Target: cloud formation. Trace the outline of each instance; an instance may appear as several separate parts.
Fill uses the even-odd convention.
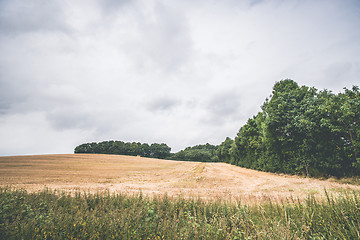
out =
[[[233,137],[248,118],[257,113],[275,82],[287,78],[292,78],[300,84],[339,91],[344,87],[359,85],[360,70],[360,31],[357,26],[360,21],[360,4],[355,0],[285,1],[278,0],[218,1],[166,1],[162,0],[84,1],[48,1],[2,0],[0,7],[0,155],[55,153],[70,153],[76,145],[86,142],[108,140],[152,142],[165,142],[176,151],[191,145],[206,143],[218,144],[227,137]]]

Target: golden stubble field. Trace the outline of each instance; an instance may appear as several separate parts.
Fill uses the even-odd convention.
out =
[[[20,156],[8,157],[0,157],[0,185],[26,189],[32,192],[39,191],[47,188],[72,192],[77,191],[93,192],[106,191],[130,194],[141,192],[145,195],[162,195],[166,193],[169,197],[198,197],[208,200],[218,199],[242,201],[246,202],[263,201],[270,199],[277,201],[292,197],[297,198],[303,198],[311,194],[320,197],[324,195],[324,189],[333,194],[341,193],[345,190],[360,191],[360,186],[342,184],[331,181],[325,181],[314,179],[268,173],[242,168],[224,163],[208,163],[173,161],[129,156],[92,154],[61,154],[57,155]]]

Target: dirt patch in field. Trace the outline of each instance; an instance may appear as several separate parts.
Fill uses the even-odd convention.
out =
[[[118,192],[130,194],[141,192],[146,195],[159,195],[166,194],[171,197],[181,196],[186,197],[198,197],[211,200],[218,199],[248,202],[272,200],[279,201],[293,197],[302,199],[310,194],[322,198],[325,189],[332,194],[336,194],[348,190],[360,191],[360,186],[339,183],[314,179],[268,173],[242,168],[223,163],[205,163],[174,161],[116,155],[69,154],[67,155],[50,155],[28,156],[0,157],[0,185],[26,189],[33,192],[42,190],[46,187],[53,189],[69,191],[88,191],[92,192],[103,191]]]

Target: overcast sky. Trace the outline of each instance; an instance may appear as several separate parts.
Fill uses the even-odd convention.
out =
[[[344,87],[350,88],[354,85],[360,85],[360,0],[135,0],[79,0],[75,1],[53,0],[0,0],[0,155],[44,154],[51,153],[72,153],[75,146],[87,142],[113,140],[167,143],[174,152],[189,146],[206,143],[219,144],[227,137],[234,138],[241,126],[260,110],[260,106],[269,95],[275,82],[282,79],[291,78],[300,84],[339,92]]]

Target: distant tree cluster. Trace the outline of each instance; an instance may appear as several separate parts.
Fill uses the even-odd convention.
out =
[[[127,155],[136,156],[138,155],[144,157],[159,158],[164,159],[170,157],[171,153],[170,154],[171,148],[164,143],[158,144],[160,143],[154,143],[150,145],[146,143],[133,142],[111,141],[105,141],[97,143],[95,142],[82,144],[76,147],[74,153],[84,153],[107,154],[112,154]]]
[[[218,162],[219,160],[215,153],[218,147],[219,146],[212,145],[208,143],[207,144],[192,146],[194,147],[188,147],[172,155],[170,159],[175,160],[188,161],[209,162]]]
[[[85,143],[80,145],[75,148],[74,152],[77,153],[104,154],[110,154],[125,155],[146,157],[155,158],[176,160],[185,161],[212,162],[218,162],[219,160],[216,154],[217,146],[209,144],[197,145],[192,147],[188,147],[176,153],[171,153],[171,148],[164,143],[154,143],[150,145],[146,143],[133,142],[113,141],[104,141],[98,143],[94,142],[90,143]]]
[[[272,95],[265,102],[262,107],[262,111],[248,121],[239,131],[234,141],[228,138],[220,145],[217,152],[219,160],[239,166],[266,171],[316,176],[323,175],[343,176],[352,175],[359,175],[360,171],[360,95],[359,88],[355,86],[350,90],[345,88],[344,93],[334,94],[328,90],[318,91],[317,89],[304,86],[299,87],[297,83],[292,80],[287,79],[276,83],[273,88]]]

